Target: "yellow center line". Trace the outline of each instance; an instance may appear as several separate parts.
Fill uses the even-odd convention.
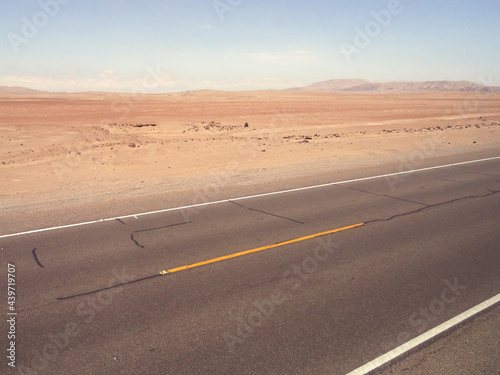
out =
[[[364,225],[364,223],[357,224],[324,232],[314,234],[290,240],[278,243],[249,250],[220,257],[184,266],[167,270],[162,270],[160,274],[164,275],[198,267],[242,256],[286,245],[303,241],[322,236],[342,231],[359,227]]]

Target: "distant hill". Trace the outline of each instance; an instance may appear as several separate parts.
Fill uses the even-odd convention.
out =
[[[396,82],[378,83],[357,79],[338,79],[318,82],[307,86],[289,89],[286,91],[306,91],[329,92],[387,93],[424,92],[452,91],[457,92],[500,92],[500,86],[487,86],[467,81],[434,81],[412,82]]]
[[[0,86],[0,94],[4,93],[7,94],[44,94],[48,92],[43,91],[35,90],[23,87],[13,86]]]
[[[307,86],[288,89],[285,91],[321,91],[332,92],[341,91],[366,84],[370,84],[370,82],[365,80],[359,79],[333,79],[335,80],[330,80],[318,82]]]

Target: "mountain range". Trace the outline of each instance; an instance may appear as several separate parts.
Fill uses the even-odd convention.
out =
[[[393,93],[416,92],[434,92],[443,91],[466,92],[500,92],[500,86],[487,86],[467,81],[433,81],[411,82],[393,82],[377,83],[359,79],[333,79],[314,83],[308,86],[291,88],[285,91],[334,92],[367,93]]]
[[[29,88],[16,86],[0,86],[0,93],[11,94],[38,94],[45,93],[47,92],[36,90],[34,90]]]

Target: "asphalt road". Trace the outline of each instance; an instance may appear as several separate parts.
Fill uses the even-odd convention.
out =
[[[465,374],[500,374],[500,368],[500,304],[495,307],[471,319],[458,327],[449,334],[443,335],[432,341],[427,345],[411,353],[402,359],[390,364],[375,373],[379,375],[402,374],[409,375],[432,374],[448,375]]]
[[[290,192],[30,234],[0,238],[2,256],[1,287],[7,321],[7,264],[15,265],[16,286],[15,369],[9,368],[7,358],[2,360],[0,373],[76,374],[346,374],[416,336],[500,293],[500,159],[383,178],[372,179]],[[255,249],[261,250],[189,269],[179,267]],[[2,325],[3,348],[9,349],[8,325]],[[315,237],[309,236],[337,229],[344,230]],[[468,362],[473,367],[474,356]]]

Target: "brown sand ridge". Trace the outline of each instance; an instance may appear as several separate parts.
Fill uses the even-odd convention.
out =
[[[298,165],[302,171],[310,166],[320,166],[321,162],[349,158],[363,158],[384,155],[400,155],[428,144],[436,148],[448,148],[500,144],[500,93],[445,92],[392,94],[388,95],[277,91],[240,92],[198,91],[181,93],[140,95],[100,93],[59,94],[39,93],[0,93],[0,169],[2,176],[0,201],[4,207],[24,199],[48,199],[43,194],[53,198],[64,192],[79,195],[119,186],[127,186],[187,177],[230,170],[243,175],[247,172]]]

